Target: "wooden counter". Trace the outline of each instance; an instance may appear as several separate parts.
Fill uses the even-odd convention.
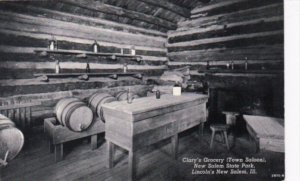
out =
[[[152,144],[171,137],[172,139],[172,153],[175,159],[177,155],[178,139],[178,133],[200,124],[201,123],[206,121],[206,103],[208,99],[208,95],[194,94],[184,94],[181,96],[175,96],[168,94],[163,94],[159,100],[154,97],[148,97],[135,99],[132,104],[129,104],[125,101],[108,103],[103,106],[104,114],[106,121],[105,127],[106,135],[105,137],[108,144],[108,166],[109,168],[113,167],[113,163],[114,145],[117,145],[129,151],[129,168],[131,180],[134,180],[136,172],[135,168],[136,162],[135,154],[136,150],[140,149]]]

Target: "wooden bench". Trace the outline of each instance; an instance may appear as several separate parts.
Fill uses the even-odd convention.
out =
[[[96,149],[97,147],[97,134],[104,133],[105,131],[105,125],[102,121],[98,119],[94,120],[90,127],[86,130],[82,132],[75,132],[59,124],[59,123],[55,117],[50,117],[52,118],[48,118],[44,119],[44,131],[46,132],[49,139],[49,146],[50,152],[51,154],[54,150],[55,156],[55,161],[57,162],[62,160],[64,155],[63,148],[63,144],[67,142],[87,137],[91,137],[91,149]]]
[[[276,152],[284,152],[284,134],[283,119],[264,116],[242,115],[245,120],[247,125],[246,126],[250,136],[253,138],[256,148],[256,152],[257,152],[261,149],[263,149]]]

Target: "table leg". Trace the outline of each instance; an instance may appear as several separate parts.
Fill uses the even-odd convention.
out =
[[[215,135],[215,131],[213,129],[212,134],[210,145],[210,149],[212,149],[213,145],[213,143]]]
[[[108,168],[112,168],[114,165],[113,166],[114,158],[115,146],[112,142],[108,141],[107,140],[107,145],[108,161],[107,166]]]
[[[49,145],[49,149],[50,153],[53,153],[54,151],[54,146],[51,140],[50,139],[48,143]]]
[[[230,150],[229,142],[228,141],[227,132],[225,131],[223,131],[223,134],[224,136],[227,149]]]
[[[176,160],[177,159],[178,147],[178,134],[175,134],[171,139],[172,153],[172,157]]]
[[[130,180],[134,181],[135,179],[136,181],[136,163],[137,165],[136,161],[136,157],[135,153],[131,150],[129,150],[129,176]]]
[[[63,143],[59,144],[54,145],[55,155],[55,161],[57,162],[62,160],[63,158]]]
[[[93,135],[91,137],[91,148],[92,150],[97,149],[97,134]]]
[[[204,123],[206,122],[200,122],[199,127],[199,137],[203,137],[204,133]]]

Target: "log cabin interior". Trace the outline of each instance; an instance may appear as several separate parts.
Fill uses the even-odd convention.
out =
[[[273,180],[272,174],[280,173],[279,178],[284,179],[284,96],[283,7],[283,0],[84,0],[34,1],[0,2],[0,164],[0,180],[150,180],[242,180]],[[229,164],[236,163],[236,167],[213,165],[215,159],[224,159]],[[203,164],[211,163],[211,167],[198,168],[191,159],[203,160]],[[255,165],[252,170],[242,164],[247,164],[246,157]],[[216,174],[218,166],[226,173]],[[231,162],[230,158],[243,161]]]

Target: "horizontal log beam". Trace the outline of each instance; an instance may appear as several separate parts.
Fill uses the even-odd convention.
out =
[[[247,64],[248,72],[254,71],[256,70],[265,71],[275,70],[279,70],[283,71],[284,68],[282,60],[263,60],[249,59],[248,61],[247,59]],[[209,61],[210,68],[213,70],[208,70],[212,72],[233,71],[245,71],[245,60],[239,60],[233,59],[234,65],[234,70],[228,69],[227,65],[231,65],[230,64],[232,60],[229,60]],[[205,62],[168,62],[168,67],[172,69],[184,67],[189,66],[191,70],[200,70],[206,72],[207,70],[207,63]],[[264,68],[264,70],[261,69]]]
[[[30,62],[26,61],[2,61],[0,65],[0,70],[1,79],[13,79],[32,78],[34,73],[55,73],[55,60],[44,62]],[[128,67],[128,72],[137,72],[142,73],[146,75],[162,75],[163,71],[167,69],[167,65],[146,65],[130,64],[126,66]],[[114,64],[109,64],[99,63],[99,61],[94,62],[89,63],[91,73],[123,73],[123,63],[117,62]],[[59,63],[62,73],[85,73],[86,67],[86,62],[73,62],[67,61],[69,62],[61,62]]]
[[[213,37],[222,37],[232,35],[251,33],[254,33],[266,31],[281,30],[283,29],[283,16],[275,16],[277,17],[265,18],[261,18],[252,20],[233,23],[228,24],[224,25],[213,25],[206,28],[201,28],[184,31],[175,32],[169,33],[168,42],[171,43],[181,42],[185,41],[201,39]]]
[[[170,61],[179,62],[197,62],[216,61],[220,61],[224,60],[228,61],[233,60],[243,60],[247,59],[258,60],[278,60],[283,61],[284,58],[283,53],[283,47],[282,43],[277,45],[263,46],[256,45],[256,46],[240,48],[218,48],[214,49],[196,50],[188,51],[172,52],[168,53],[168,58],[169,56]]]
[[[4,5],[0,6],[0,9],[4,10],[8,10],[13,9],[13,11],[18,13],[35,16],[36,17],[41,17],[58,20],[66,22],[71,22],[84,25],[98,27],[105,29],[111,29],[117,31],[123,31],[131,33],[147,35],[163,37],[167,37],[166,33],[158,31],[146,29],[147,28],[141,28],[134,26],[115,22],[98,18],[91,17],[73,14],[49,9],[41,7],[35,7],[34,4],[30,5],[26,5],[26,9],[25,7],[19,4],[15,3],[5,3]]]
[[[168,44],[168,51],[171,52],[179,51],[192,50],[206,49],[213,48],[220,48],[225,47],[229,48],[236,47],[241,47],[250,46],[256,44],[278,44],[283,43],[283,31],[281,30],[277,30],[279,31],[264,32],[241,35],[230,36],[217,38],[211,38],[178,43]]]
[[[186,18],[190,17],[190,10],[184,7],[182,7],[167,1],[148,0],[139,0],[141,1],[148,4],[158,7],[163,8],[177,14]]]
[[[47,92],[64,91],[76,89],[91,89],[107,87],[112,87],[134,85],[139,85],[144,84],[143,81],[135,78],[125,77],[120,77],[117,81],[109,78],[91,78],[87,81],[80,81],[77,79],[72,79],[68,78],[64,79],[57,79],[59,80],[54,79],[46,83],[42,82],[37,79],[27,79],[5,80],[0,80],[1,88],[0,86],[1,97],[7,96],[11,96],[21,94],[25,94],[42,93]]]
[[[249,9],[236,11],[235,12],[222,14],[211,16],[203,17],[199,17],[199,18],[186,21],[178,22],[178,26],[177,31],[181,31],[186,30],[190,28],[203,27],[205,27],[213,25],[218,25],[225,24],[250,20],[261,18],[264,18],[276,16],[283,15],[283,3],[276,3],[268,5],[257,7]]]
[[[7,62],[2,61],[0,65],[0,68],[15,69],[53,69],[55,66],[55,62],[21,62],[5,61]],[[123,68],[123,64],[109,64],[93,63],[89,63],[91,69],[103,70],[107,69],[118,70],[118,69],[122,70]],[[60,62],[60,68],[63,69],[80,69],[85,70],[86,66],[86,63],[80,62]],[[165,65],[158,66],[142,65],[128,65],[128,69],[131,70],[153,70],[151,69],[157,70],[162,69],[166,69]]]
[[[71,0],[65,0],[64,3],[67,3],[82,7],[87,9],[96,10],[101,12],[118,16],[123,17],[125,17],[142,21],[149,23],[166,28],[167,29],[174,29],[176,28],[176,24],[172,23],[172,22],[141,13],[132,11],[117,7],[105,4],[100,2],[88,0],[89,1]]]
[[[116,43],[136,45],[147,45],[155,47],[163,47],[166,40],[165,38],[149,36],[138,34],[127,33],[120,31],[116,31],[88,26],[84,25],[79,25],[75,23],[69,23],[61,21],[49,19],[47,18],[35,17],[6,12],[1,12],[0,15],[4,15],[0,19],[0,28],[5,29],[19,31],[23,31],[28,33],[37,34],[42,33],[51,35],[56,36],[61,36],[79,38],[85,39],[102,41]]]
[[[210,5],[205,6],[200,8],[196,8],[193,10],[192,11],[192,18],[195,18],[203,16],[210,16],[219,14],[235,12],[241,10],[249,9],[274,3],[283,2],[280,0],[270,0],[266,1],[256,0],[224,0],[226,1],[222,1],[214,3],[214,2]]]
[[[227,0],[223,1],[218,1],[215,3],[211,3],[201,7],[193,9],[191,12],[191,14],[196,14],[206,12],[214,9],[221,8],[226,7],[224,6],[229,6],[233,4],[236,4],[241,2],[245,2],[248,0]]]

